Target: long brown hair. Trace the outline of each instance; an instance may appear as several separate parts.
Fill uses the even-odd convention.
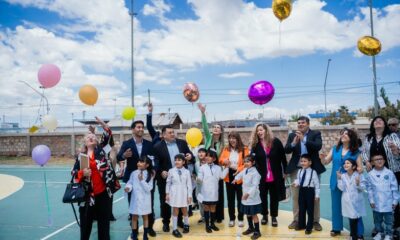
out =
[[[243,142],[239,133],[235,131],[230,131],[228,135],[228,144],[227,148],[231,149],[229,150],[233,150],[233,149],[229,142],[229,138],[235,138],[237,143],[236,146],[236,150],[239,152],[244,151],[244,146]]]
[[[220,149],[222,150],[224,147],[224,129],[222,125],[218,123],[214,124],[213,123],[213,128],[216,125],[220,126],[221,132],[220,136],[219,137],[218,141],[220,144]],[[214,147],[215,142],[213,137],[212,135],[211,146],[212,147]]]
[[[356,153],[358,150],[359,149],[358,138],[357,132],[353,129],[344,128],[344,129],[340,131],[341,136],[344,132],[348,131],[347,132],[347,136],[348,135],[350,141],[349,142],[349,149],[351,153]],[[336,150],[340,150],[339,149],[343,144],[340,137],[337,145]]]
[[[257,128],[261,126],[265,130],[264,143],[265,143],[267,147],[271,147],[274,137],[271,128],[268,124],[262,123],[258,123],[253,130],[251,136],[251,140],[250,144],[251,148],[253,148],[257,145],[260,140],[257,134]]]

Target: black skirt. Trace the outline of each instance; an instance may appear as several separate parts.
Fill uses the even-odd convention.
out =
[[[205,205],[217,205],[218,201],[203,201],[202,204]]]
[[[261,213],[262,208],[261,205],[262,204],[252,205],[245,205],[241,204],[240,207],[240,209],[243,214],[251,216],[254,215]]]

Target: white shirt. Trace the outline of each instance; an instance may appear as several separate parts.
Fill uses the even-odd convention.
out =
[[[214,202],[218,201],[218,183],[220,179],[224,179],[227,174],[229,169],[227,168],[226,167],[223,171],[221,167],[221,166],[213,164],[209,165],[210,164],[205,164],[200,167],[197,179],[198,182],[201,182],[201,189],[199,201]]]
[[[349,174],[345,173],[341,175],[341,179],[338,179],[338,187],[342,192],[342,197],[341,201],[342,205],[342,215],[349,218],[354,219],[361,217],[366,215],[363,192],[365,189],[365,181],[362,174],[361,176],[358,172],[354,172],[350,177]],[[360,179],[360,183],[357,187],[356,182],[357,175]]]
[[[320,187],[319,180],[317,172],[310,167],[306,169],[300,169],[297,174],[297,177],[294,183],[295,183],[296,186],[303,187],[311,187],[315,188],[315,197],[318,198],[319,198],[320,192]],[[306,174],[303,186],[299,186],[304,173],[305,174]],[[311,182],[310,180],[311,177]]]
[[[237,150],[231,150],[230,153],[229,157],[230,165],[229,167],[234,170],[237,170],[239,158],[239,154]]]
[[[171,162],[171,166],[174,166],[175,164],[175,156],[179,154],[179,150],[175,139],[174,141],[170,142],[166,141],[165,140],[166,144],[170,158]]]
[[[136,139],[133,137],[137,150],[139,158],[141,156],[143,145],[143,139],[138,143]]]
[[[393,172],[385,167],[381,170],[372,169],[368,174],[366,184],[367,188],[369,201],[371,204],[375,204],[375,208],[373,210],[380,213],[387,212],[392,212],[392,205],[396,205],[399,200],[399,196],[398,185],[396,178]]]
[[[261,201],[259,187],[261,177],[256,168],[254,166],[248,169],[246,168],[242,170],[239,174],[235,176],[235,180],[237,181],[238,180],[243,179],[242,187],[243,195],[245,194],[249,194],[249,197],[245,200],[241,199],[241,204],[249,206],[261,204]]]

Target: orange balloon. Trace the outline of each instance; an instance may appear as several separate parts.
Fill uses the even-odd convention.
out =
[[[81,87],[79,91],[79,97],[80,99],[84,104],[92,106],[97,102],[98,98],[98,92],[96,88],[94,86],[90,85],[85,85]]]
[[[379,40],[378,39],[371,36],[364,36],[358,40],[358,47],[359,51],[366,55],[370,56],[374,56],[378,54],[381,50],[381,44]]]

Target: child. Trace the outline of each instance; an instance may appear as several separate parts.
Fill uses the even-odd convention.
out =
[[[195,170],[196,174],[198,174],[201,166],[205,164],[206,164],[206,155],[207,151],[205,148],[201,148],[197,151],[197,155],[198,161],[196,161],[195,166]],[[202,204],[201,203],[201,199],[199,199],[199,197],[201,190],[201,182],[197,181],[196,182],[196,189],[195,187],[196,193],[196,197],[198,201],[199,210],[200,210],[201,217],[198,221],[199,224],[204,222],[204,209]]]
[[[298,171],[297,177],[293,184],[296,187],[300,187],[299,192],[298,202],[299,208],[299,217],[298,226],[294,229],[297,231],[306,229],[304,233],[308,235],[312,233],[314,218],[314,202],[319,200],[320,189],[320,185],[318,176],[316,171],[311,168],[312,162],[310,154],[303,154],[300,159],[300,164],[302,169]],[[307,225],[306,222],[306,212],[307,214]]]
[[[218,201],[218,188],[219,180],[224,178],[228,172],[226,167],[223,172],[221,168],[217,163],[217,154],[215,150],[210,148],[207,152],[206,157],[206,164],[201,166],[198,174],[197,181],[202,184],[199,199],[201,199],[204,208],[205,228],[207,233],[212,233],[212,230],[219,231],[219,228],[215,224],[215,217],[216,205]],[[210,221],[210,216],[211,218],[211,224]]]
[[[363,239],[363,232],[357,229],[361,227],[363,230],[363,224],[360,223],[361,217],[366,215],[365,207],[364,202],[363,192],[365,188],[365,183],[362,175],[357,172],[357,162],[351,159],[347,159],[344,163],[343,167],[346,172],[342,174],[337,170],[338,187],[342,192],[342,196],[341,200],[342,206],[342,215],[349,218],[350,224],[350,235],[352,240]]]
[[[131,173],[130,178],[125,187],[125,192],[132,192],[131,197],[129,208],[129,213],[132,214],[132,227],[131,240],[138,240],[138,216],[142,216],[143,220],[144,231],[143,236],[143,240],[148,240],[147,232],[148,234],[148,214],[152,214],[151,201],[151,191],[153,188],[153,182],[154,174],[152,168],[152,163],[150,159],[146,157],[144,157],[138,160],[137,167],[139,168]]]
[[[251,239],[258,239],[261,235],[259,227],[259,220],[257,214],[261,213],[261,201],[259,189],[259,185],[261,177],[257,170],[254,166],[255,162],[254,158],[249,154],[244,161],[244,169],[236,176],[232,182],[233,185],[240,180],[243,180],[242,187],[243,193],[240,207],[242,213],[247,215],[248,225],[248,229],[241,234],[248,235],[253,233]]]
[[[191,175],[189,171],[184,167],[185,161],[185,157],[182,153],[175,156],[175,167],[168,171],[168,177],[166,181],[166,202],[172,207],[173,211],[173,230],[172,235],[178,238],[183,237],[177,228],[179,210],[181,209],[184,220],[183,233],[189,233],[189,224],[187,208],[190,203],[191,205],[192,197],[192,192]]]
[[[386,160],[383,155],[375,155],[371,158],[374,168],[368,173],[367,180],[367,187],[370,205],[373,210],[373,215],[375,227],[377,234],[374,238],[375,240],[379,240],[385,235],[384,239],[387,240],[392,239],[393,212],[398,202],[398,184],[395,176],[393,172],[388,169],[384,166]],[[382,225],[383,221],[385,224],[385,234]]]

